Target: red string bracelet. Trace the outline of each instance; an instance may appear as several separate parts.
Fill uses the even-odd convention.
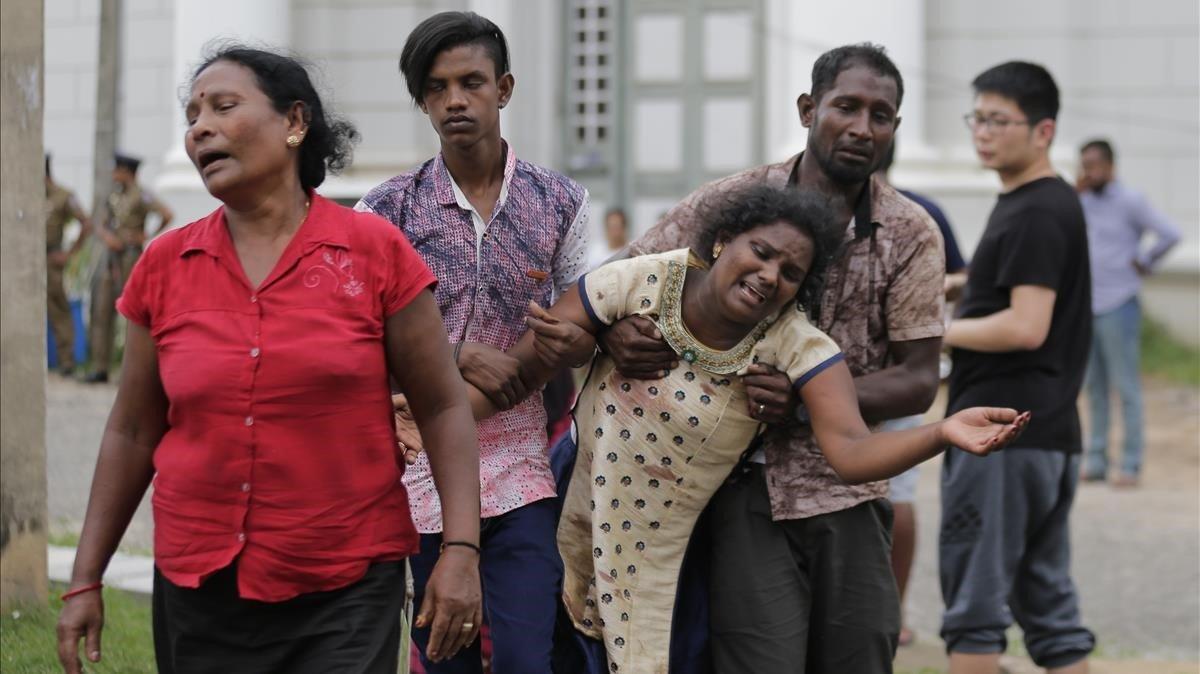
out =
[[[65,601],[75,596],[93,591],[100,590],[103,586],[103,582],[98,582],[80,587],[61,594],[60,600]]]

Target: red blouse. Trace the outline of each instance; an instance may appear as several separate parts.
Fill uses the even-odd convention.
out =
[[[222,210],[156,239],[136,265],[116,306],[126,318],[149,329],[156,344],[160,377],[169,402],[169,429],[154,452],[155,559],[164,576],[179,586],[195,588],[211,574],[238,559],[239,594],[242,598],[276,602],[304,593],[339,588],[360,579],[372,561],[401,559],[417,551],[418,541],[402,481],[403,461],[395,446],[383,335],[385,320],[437,281],[398,229],[378,216],[355,212],[314,194],[308,216],[261,287],[252,289],[234,249]]]

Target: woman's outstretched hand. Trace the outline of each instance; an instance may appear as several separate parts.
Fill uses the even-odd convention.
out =
[[[1029,412],[1018,413],[1015,409],[1005,408],[976,407],[960,411],[945,420],[942,424],[941,431],[944,441],[950,445],[976,455],[985,455],[1007,445],[1017,438],[1027,425],[1031,416]]]

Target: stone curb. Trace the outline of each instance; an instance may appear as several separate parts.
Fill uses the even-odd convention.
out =
[[[119,553],[115,553],[107,568],[103,578],[105,586],[148,596],[152,593],[154,561],[152,557]],[[47,551],[49,581],[65,584],[69,582],[76,552],[76,548],[49,545]]]

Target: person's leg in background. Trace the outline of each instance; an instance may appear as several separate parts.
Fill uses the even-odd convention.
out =
[[[1110,378],[1116,386],[1121,401],[1124,436],[1120,472],[1116,479],[1117,486],[1133,486],[1137,483],[1142,465],[1144,445],[1143,403],[1140,370],[1141,312],[1138,300],[1135,296],[1114,312],[1113,343],[1110,350],[1109,370]]]
[[[1007,533],[1012,524],[1024,522],[1027,508],[1019,485],[1011,485],[1006,464],[1011,454],[1033,450],[1007,449],[981,458],[951,447],[944,455],[942,473],[942,517],[939,536],[939,570],[944,609],[941,633],[949,659],[949,671],[953,674],[998,673],[1000,657],[1007,648],[1006,630],[1013,622],[1008,600],[1024,547],[1023,539],[1011,540]]]
[[[897,586],[901,611],[901,629],[899,634],[898,645],[902,647],[911,643],[914,637],[912,632],[905,624],[903,610],[909,576],[914,562],[916,546],[916,526],[915,493],[919,477],[919,467],[916,466],[889,481],[889,499],[893,505],[894,517],[892,537],[891,564]],[[914,428],[920,425],[923,418],[921,414],[886,422],[881,430],[885,431],[904,430]]]
[[[1108,468],[1107,450],[1109,429],[1109,380],[1103,334],[1107,324],[1106,313],[1093,318],[1093,330],[1085,379],[1089,408],[1089,425],[1090,431],[1087,438],[1083,477],[1085,481],[1105,481]]]
[[[74,356],[74,322],[69,303],[63,287],[63,268],[47,259],[47,304],[48,316],[54,332],[58,370],[68,376],[75,367]]]
[[[915,467],[891,480],[889,486],[889,496],[894,512],[893,537],[891,556],[892,569],[896,581],[901,611],[901,628],[898,642],[898,646],[905,646],[913,642],[914,636],[911,630],[905,624],[903,609],[909,577],[915,557],[916,539],[915,489],[919,474],[919,469]]]
[[[115,303],[117,296],[115,289],[116,282],[112,268],[111,259],[116,253],[108,252],[97,271],[91,299],[89,335],[90,351],[90,373],[85,380],[92,383],[102,383],[108,381],[108,370],[110,362],[114,335]]]
[[[1013,614],[1023,631],[1027,651],[1035,663],[1051,672],[1086,672],[1088,655],[1095,647],[1095,636],[1082,625],[1077,592],[1070,574],[1069,518],[1079,478],[1079,456],[1053,451],[1025,451],[1019,458],[1026,463],[1020,472],[1029,482],[1026,487],[1030,504],[1027,547],[1014,582],[1010,603]]]

